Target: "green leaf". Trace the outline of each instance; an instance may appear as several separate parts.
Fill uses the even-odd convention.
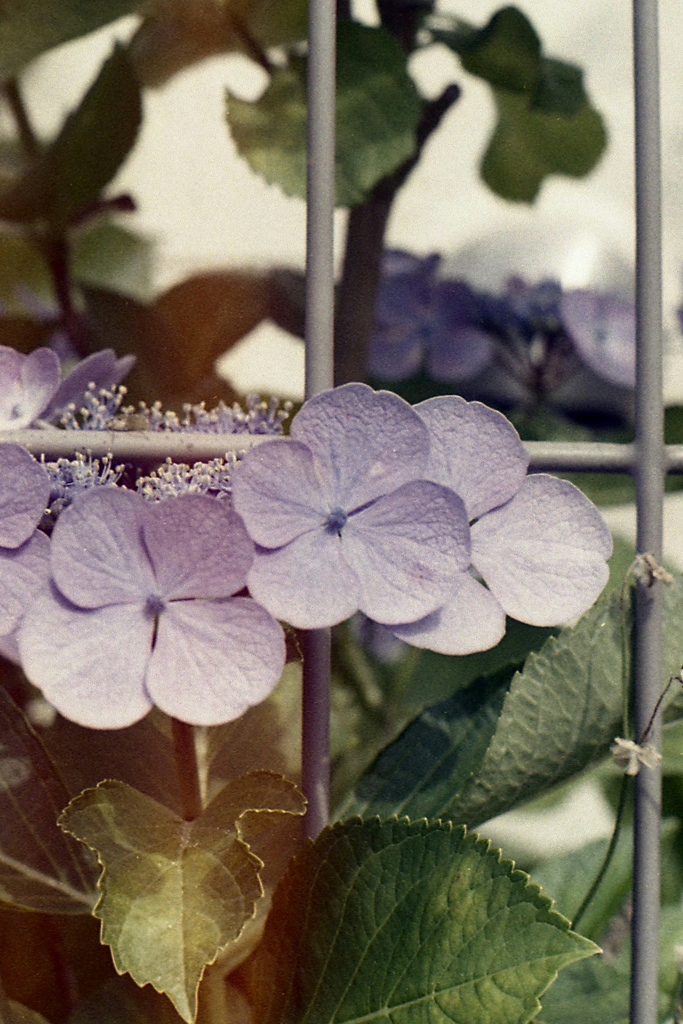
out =
[[[590,960],[571,965],[550,988],[542,1000],[542,1009],[537,1019],[539,1024],[629,1024],[630,981],[628,975],[600,957],[595,957]]]
[[[397,1024],[447,1019],[455,1024],[524,1024],[535,1014],[539,997],[562,967],[597,951],[591,942],[570,932],[567,920],[550,909],[552,902],[485,842],[447,823],[399,820],[362,822],[357,819],[328,828],[296,858],[276,892],[263,941],[239,973],[259,1024],[301,1024],[305,1021],[354,1024],[380,1019]]]
[[[345,810],[385,814],[410,808],[411,815],[439,815],[473,827],[573,776],[606,753],[621,728],[622,635],[619,598],[609,589],[575,627],[564,629],[527,658],[522,671],[514,673],[507,688],[505,679],[475,682],[470,689],[420,715],[381,755],[358,785]],[[665,588],[664,684],[683,662],[683,637],[679,626],[683,613],[683,578],[678,574],[672,586]],[[482,750],[490,716],[498,716],[491,738]],[[459,715],[472,715],[470,726],[461,732]],[[670,716],[682,714],[672,701]]]
[[[570,116],[548,112],[533,107],[524,95],[498,89],[494,93],[498,116],[497,124],[482,162],[481,173],[484,180],[495,193],[513,201],[532,202],[536,197],[544,178],[551,174],[562,174],[572,177],[584,177],[595,166],[606,145],[607,137],[601,116],[588,104]]]
[[[13,1000],[9,1000],[9,1004],[12,1014],[12,1020],[7,1022],[7,1024],[49,1024],[49,1022],[38,1012],[24,1005],[18,1003]]]
[[[395,38],[382,28],[370,28],[351,21],[341,21],[337,29],[336,205],[352,206],[362,202],[374,185],[412,156],[416,143],[415,132],[421,112],[421,104],[415,87],[406,69],[406,58]],[[288,194],[304,197],[306,190],[306,67],[304,59],[292,58],[288,67],[275,70],[268,87],[260,99],[252,104],[228,94],[227,118],[232,135],[239,152],[267,182],[278,185]]]
[[[22,909],[63,914],[89,914],[95,900],[95,866],[84,850],[59,831],[56,824],[59,813],[68,801],[68,794],[39,738],[4,689],[0,688],[0,814],[2,825],[0,832],[0,900]]]
[[[302,814],[303,802],[295,786],[272,773],[259,772],[231,781],[196,820],[186,821],[152,799],[118,781],[105,781],[72,801],[59,819],[61,827],[96,851],[103,869],[99,884],[101,895],[93,913],[102,921],[102,941],[111,946],[116,970],[129,973],[140,986],[149,983],[158,991],[166,993],[183,1019],[191,1023],[196,1017],[198,986],[206,965],[214,962],[219,952],[238,940],[245,925],[252,919],[263,890],[259,875],[262,862],[239,837],[238,818],[257,819],[262,812],[271,826],[273,817]]]
[[[143,300],[150,298],[152,290],[153,256],[152,245],[149,240],[115,223],[109,222],[99,222],[78,233],[73,242],[71,270],[75,280],[92,287],[106,287],[129,296]]]
[[[486,80],[493,86],[518,91],[532,91],[538,82],[541,42],[529,20],[521,11],[513,7],[505,7],[495,13],[486,26],[478,30],[462,22],[454,20],[451,28],[431,30],[434,39],[445,44],[459,54],[463,67],[470,73]]]
[[[76,110],[69,115],[56,139],[35,159],[12,187],[0,195],[0,218],[16,222],[49,221],[53,228],[63,229],[72,218],[98,199],[101,192],[114,176],[135,143],[142,116],[139,87],[124,49],[118,44],[111,57],[107,60]]]
[[[10,0],[3,3],[0,15],[0,80],[4,81],[13,76],[29,61],[50,48],[93,31],[120,17],[137,11],[141,5],[141,0],[49,0]]]

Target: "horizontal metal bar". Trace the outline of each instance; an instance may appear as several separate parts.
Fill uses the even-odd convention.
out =
[[[274,435],[240,434],[183,433],[132,431],[72,431],[50,428],[0,432],[0,442],[16,442],[36,455],[43,453],[49,459],[72,456],[77,451],[100,458],[110,453],[115,460],[149,463],[161,463],[167,458],[190,463],[220,457],[229,452],[239,452],[273,439]],[[635,445],[597,442],[526,442],[525,446],[530,458],[530,468],[535,471],[629,473],[635,468]],[[666,472],[683,474],[683,445],[667,445],[665,449]]]

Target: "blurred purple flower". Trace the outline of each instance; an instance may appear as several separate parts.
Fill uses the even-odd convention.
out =
[[[424,364],[431,377],[437,380],[467,380],[476,376],[493,358],[493,340],[479,327],[479,305],[477,297],[465,282],[460,280],[440,280],[435,276],[441,258],[436,255],[420,258],[398,250],[389,250],[384,255],[375,324],[368,357],[368,370],[371,375],[388,380],[404,379],[417,373]]]
[[[49,542],[46,536],[35,529],[45,510],[50,490],[49,478],[43,468],[19,445],[3,443],[0,447],[0,636],[3,640],[2,650],[12,651],[14,645],[10,638],[17,627],[27,607],[49,576]]]
[[[428,430],[409,405],[396,395],[360,384],[349,384],[318,395],[306,403],[292,421],[290,441],[270,441],[248,451],[233,472],[233,503],[257,546],[254,563],[247,577],[250,593],[276,616],[304,629],[337,624],[359,610],[380,623],[390,624],[418,619],[439,607],[451,591],[453,578],[469,564],[469,529],[462,501],[452,491],[424,479],[429,449]]]
[[[604,294],[583,290],[566,292],[562,297],[560,307],[563,324],[582,360],[599,376],[614,384],[633,389],[635,384],[635,308],[633,303],[616,295]]]
[[[471,525],[471,570],[455,577],[452,593],[445,605],[419,622],[392,628],[395,635],[411,644],[449,654],[465,654],[488,649],[501,639],[505,630],[505,614],[537,626],[567,624],[576,618],[596,600],[608,579],[606,560],[612,552],[611,536],[596,507],[571,483],[543,474],[527,476],[528,458],[515,429],[501,414],[477,402],[468,403],[455,395],[427,400],[414,408],[431,433],[431,451],[425,477],[455,490],[463,499]]]
[[[116,488],[99,488],[84,493],[60,516],[51,538],[52,587],[42,592],[23,620],[19,636],[20,661],[28,677],[65,717],[93,728],[119,728],[137,722],[155,704],[168,714],[191,724],[212,725],[231,721],[272,692],[284,666],[284,638],[281,627],[252,598],[231,596],[243,589],[254,549],[239,517],[218,500],[202,495],[189,495],[152,505],[136,493]]]
[[[26,355],[6,346],[0,346],[0,430],[18,430],[32,425],[37,421],[56,421],[72,402],[77,404],[83,399],[89,383],[93,382],[99,387],[109,387],[120,382],[135,362],[133,355],[117,359],[113,350],[105,350],[93,354],[79,363],[60,381],[60,365],[58,357],[50,348],[39,348]]]

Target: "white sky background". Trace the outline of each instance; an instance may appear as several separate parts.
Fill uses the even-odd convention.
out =
[[[497,284],[507,272],[526,273],[532,281],[553,272],[568,286],[616,286],[629,279],[633,252],[633,170],[631,10],[630,0],[517,0],[541,34],[546,54],[581,64],[592,100],[604,115],[610,136],[609,149],[588,180],[550,178],[533,208],[496,199],[479,181],[476,169],[493,126],[493,108],[489,87],[461,72],[456,58],[441,47],[415,57],[413,68],[424,95],[434,96],[451,80],[463,85],[463,93],[425,149],[422,161],[397,200],[388,233],[389,244],[423,254],[436,250],[454,258],[452,265],[478,283]],[[140,209],[124,222],[154,239],[157,246],[155,285],[160,290],[196,271],[219,267],[304,266],[304,205],[259,180],[236,155],[223,118],[225,86],[247,99],[256,98],[266,83],[264,73],[239,56],[213,58],[175,77],[165,88],[145,96],[145,120],[138,145],[113,187],[133,193]],[[683,361],[678,353],[675,309],[682,297],[683,239],[683,138],[680,109],[683,95],[683,6],[679,0],[660,0],[664,186],[664,309],[671,347],[665,380],[669,399],[683,395]],[[65,46],[36,62],[26,75],[26,95],[32,116],[42,131],[54,131],[87,86],[111,47],[112,36],[127,37],[136,23],[130,17],[95,35]],[[240,388],[258,388],[296,397],[303,392],[303,346],[272,326],[264,325],[226,357],[225,367]],[[574,845],[609,831],[611,818],[605,807],[585,809],[569,820]],[[683,501],[668,499],[667,556],[683,566]],[[483,24],[504,0],[441,0],[440,9],[454,11],[476,24]],[[632,509],[609,511],[609,523],[628,535],[633,529]],[[345,213],[337,213],[337,255],[342,251]],[[355,9],[371,20],[373,0],[360,0]],[[567,831],[554,817],[547,834]],[[518,826],[528,838],[531,825],[522,815]]]

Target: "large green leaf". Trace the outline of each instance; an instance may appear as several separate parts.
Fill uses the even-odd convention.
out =
[[[120,782],[106,781],[73,800],[60,818],[61,827],[96,851],[103,869],[99,884],[101,895],[93,913],[102,920],[102,941],[110,945],[117,970],[129,973],[139,985],[150,983],[156,990],[167,994],[183,1019],[190,1022],[196,1018],[197,991],[205,966],[213,962],[220,951],[237,941],[263,893],[260,875],[263,862],[238,835],[244,820],[259,837],[259,818],[265,818],[261,831],[268,835],[258,852],[266,854],[278,819],[301,815],[304,803],[295,786],[273,773],[256,772],[229,782],[197,819],[187,822],[150,798]]]
[[[0,13],[0,80],[4,81],[16,74],[26,63],[43,52],[62,43],[86,34],[122,16],[135,12],[141,5],[141,0],[4,0]]]
[[[68,800],[68,794],[40,740],[4,689],[0,687],[0,820],[0,900],[23,909],[64,914],[90,914],[96,898],[95,887],[96,869],[91,856],[57,828],[57,818]]]
[[[343,1024],[382,1020],[396,1024],[447,1020],[457,1024],[525,1024],[538,1009],[538,998],[562,967],[597,951],[591,942],[569,931],[568,921],[550,909],[551,901],[487,843],[447,823],[355,820],[328,828],[298,856],[276,892],[262,943],[238,972],[260,1024]]]
[[[551,174],[561,174],[573,177],[583,177],[595,166],[606,145],[607,135],[601,116],[587,104],[571,115],[550,113],[532,106],[526,96],[497,88],[494,93],[499,120],[482,161],[481,173],[484,180],[494,192],[510,200],[532,202],[537,195],[544,178]]]
[[[406,69],[406,59],[396,40],[384,29],[367,27],[351,21],[343,21],[338,26],[337,53],[336,202],[337,206],[352,206],[362,202],[374,185],[412,155],[416,146],[415,132],[421,112],[421,104],[413,82]],[[247,102],[229,94],[227,110],[228,123],[238,151],[267,182],[278,185],[288,194],[304,197],[306,192],[306,67],[304,59],[292,58],[288,67],[275,70],[267,89],[257,102]]]
[[[571,777],[604,754],[621,730],[621,693],[622,659],[621,611],[618,597],[608,590],[576,626],[548,639],[540,651],[529,654],[522,671],[486,682],[475,682],[471,688],[422,713],[379,757],[359,783],[345,808],[346,813],[387,814],[399,810],[414,815],[441,816],[470,825],[478,824]],[[683,635],[679,626],[683,615],[683,578],[678,574],[673,585],[665,589],[664,684],[683,662]],[[488,742],[485,738],[493,717],[497,718]],[[672,702],[671,716],[681,713]],[[467,717],[466,729],[461,728],[462,715]]]
[[[47,219],[54,228],[61,229],[77,214],[86,209],[99,198],[101,192],[113,177],[134,145],[142,116],[139,87],[124,49],[118,45],[105,63],[76,110],[69,115],[56,139],[31,163],[13,186],[0,195],[0,217],[9,221],[24,222]]]

